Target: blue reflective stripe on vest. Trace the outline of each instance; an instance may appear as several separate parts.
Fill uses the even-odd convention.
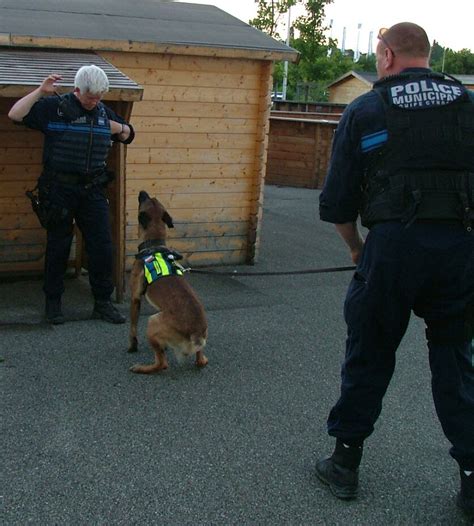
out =
[[[65,131],[79,133],[89,133],[91,128],[88,126],[75,125],[72,123],[59,123],[49,122],[46,129],[53,131]],[[110,137],[110,128],[105,129],[102,127],[97,126],[93,126],[93,134],[104,134]]]

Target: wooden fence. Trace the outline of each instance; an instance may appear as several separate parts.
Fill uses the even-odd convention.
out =
[[[339,115],[335,115],[333,119],[312,118],[312,113],[298,113],[294,112],[290,115],[279,112],[271,112],[266,177],[266,183],[285,186],[313,188],[322,188],[326,174],[330,156],[333,135],[338,123]]]

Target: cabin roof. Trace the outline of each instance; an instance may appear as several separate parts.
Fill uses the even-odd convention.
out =
[[[212,50],[213,54],[219,56],[218,49],[239,51],[256,58],[275,60],[297,60],[298,52],[216,7],[207,5],[151,0],[141,0],[134,2],[126,0],[35,0],[0,0],[0,45],[18,46],[80,48],[152,52],[189,52],[189,48],[198,48],[202,52]]]
[[[142,100],[143,88],[107,61],[94,53],[67,52],[0,48],[0,97],[18,97],[30,92],[32,87],[37,87],[51,73],[61,74],[63,78],[58,85],[58,92],[70,91],[70,88],[74,87],[74,78],[77,71],[81,66],[94,64],[102,68],[108,76],[109,82],[109,91],[103,98],[107,100],[114,100],[131,101]]]
[[[376,73],[366,72],[360,72],[351,70],[330,83],[327,87],[333,87],[338,84],[342,83],[351,78],[355,78],[359,80],[371,88],[373,84],[378,78]]]

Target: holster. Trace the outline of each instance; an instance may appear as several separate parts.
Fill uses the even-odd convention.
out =
[[[33,211],[38,218],[42,227],[46,229],[50,229],[62,223],[69,216],[69,211],[66,209],[53,204],[46,198],[39,193],[38,185],[32,190],[25,191],[25,194],[30,200]]]
[[[39,194],[37,186],[32,190],[25,191],[25,194],[30,200],[33,211],[38,218],[42,227],[46,229],[47,227],[47,214],[45,209],[42,205],[39,198]]]

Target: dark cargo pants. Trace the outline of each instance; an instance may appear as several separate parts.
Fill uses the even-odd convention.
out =
[[[114,288],[112,279],[113,255],[108,201],[102,188],[95,186],[86,190],[82,185],[67,185],[52,182],[49,186],[48,200],[59,209],[64,209],[68,211],[59,223],[47,228],[47,243],[45,259],[45,272],[43,290],[47,297],[54,298],[60,297],[64,291],[64,277],[69,257],[73,235],[73,218],[84,238],[88,261],[89,279],[93,295],[96,300],[109,300]],[[44,190],[40,181],[40,191]]]
[[[414,224],[406,230],[402,224],[390,222],[377,225],[368,234],[362,257],[348,290],[344,312],[348,329],[345,361],[342,368],[341,396],[328,417],[328,433],[352,444],[360,443],[371,434],[382,407],[382,401],[394,371],[396,351],[407,328],[411,312],[424,319],[426,324],[434,403],[443,431],[452,445],[450,452],[463,469],[474,470],[474,345],[472,339],[472,320],[468,321],[468,311],[474,307],[474,233],[469,233],[460,225]]]

